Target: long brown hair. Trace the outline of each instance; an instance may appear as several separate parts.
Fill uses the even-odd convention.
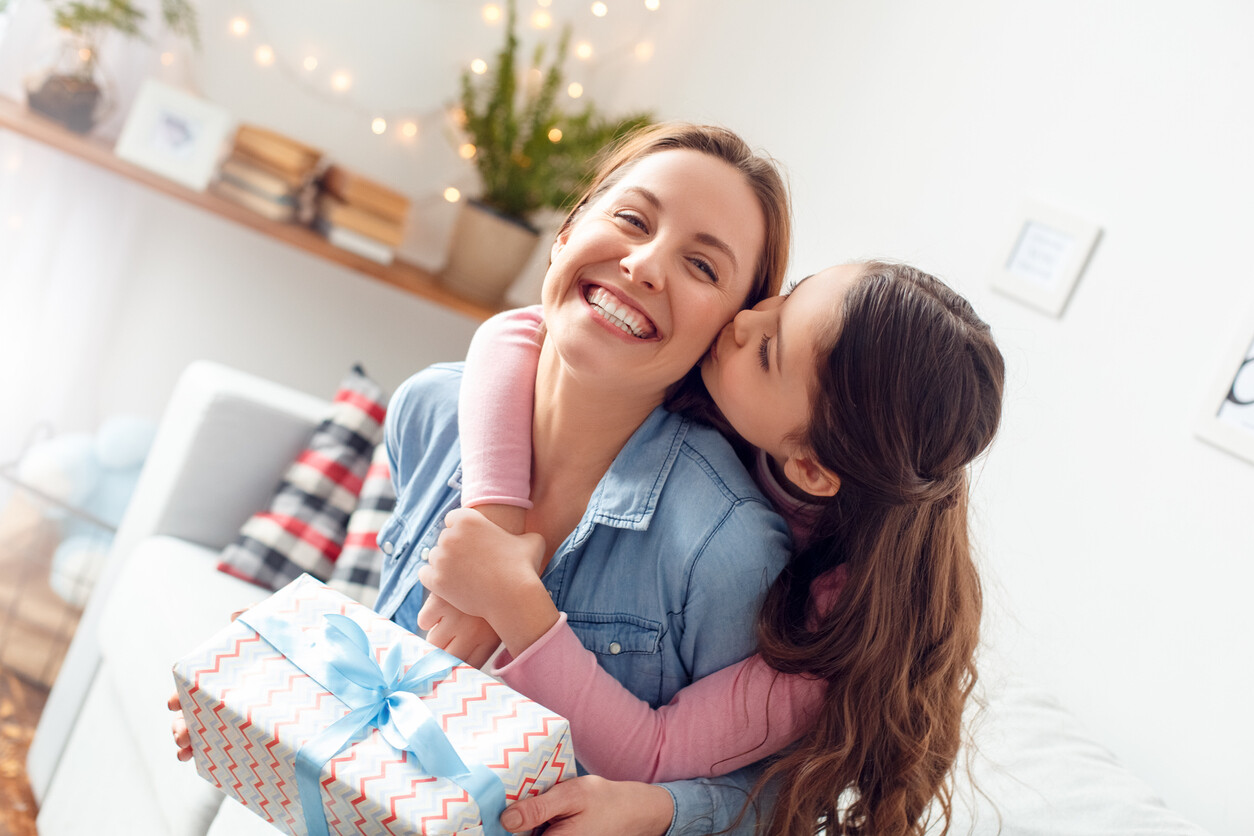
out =
[[[817,392],[805,441],[821,462],[841,477],[841,489],[823,509],[809,544],[798,553],[770,590],[759,621],[760,654],[777,671],[825,679],[826,697],[812,733],[769,766],[760,784],[779,783],[768,832],[785,834],[920,836],[935,798],[947,832],[952,810],[952,775],[962,737],[962,711],[977,679],[975,660],[983,595],[968,536],[968,472],[970,463],[991,443],[1000,419],[1005,364],[988,328],[964,298],[930,275],[903,265],[871,262],[847,294],[831,346],[819,347]],[[813,580],[843,562],[848,578],[831,610],[819,613],[809,595]]]

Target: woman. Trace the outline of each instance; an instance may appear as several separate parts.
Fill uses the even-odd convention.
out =
[[[665,704],[682,686],[748,656],[755,646],[752,623],[765,591],[787,557],[788,532],[720,434],[662,407],[683,397],[683,381],[733,314],[777,290],[788,247],[789,224],[784,186],[774,168],[728,131],[675,124],[646,131],[616,149],[556,237],[542,294],[547,333],[541,349],[535,387],[531,500],[526,526],[554,547],[542,559],[545,586],[585,645],[601,651],[601,665],[635,696],[654,706]],[[444,514],[460,505],[457,409],[460,369],[446,364],[420,372],[398,389],[388,410],[386,437],[399,504],[378,537],[386,557],[377,610],[403,626],[444,628],[459,615],[446,609],[419,617],[426,593],[416,578],[443,527]],[[632,798],[607,832],[716,831],[730,825],[758,771],[754,767],[723,779],[614,787],[615,798]]]
[[[535,534],[510,538],[473,511],[450,513],[422,583],[491,623],[507,650],[493,670],[514,688],[569,718],[581,764],[602,776],[645,781],[722,774],[801,742],[771,765],[768,775],[781,780],[769,832],[808,835],[822,819],[828,833],[917,834],[927,827],[922,815],[935,798],[948,819],[948,777],[957,755],[963,706],[973,684],[981,595],[967,536],[967,466],[990,444],[999,422],[1003,361],[988,329],[965,300],[934,278],[907,266],[880,262],[831,267],[737,317],[719,336],[701,367],[709,393],[732,428],[759,448],[755,469],[760,485],[788,520],[799,550],[773,588],[760,626],[761,655],[702,679],[656,710],[624,693],[581,645],[538,581],[529,552],[543,545]],[[534,375],[535,312],[522,311],[497,317],[478,332],[462,397],[470,410],[476,400],[510,401],[515,385],[525,391]],[[525,446],[525,428],[503,420],[493,433],[477,437],[473,424],[462,439],[469,461],[495,462],[506,473],[468,475],[464,502],[526,501],[521,477],[527,460],[489,449],[504,439],[507,447]],[[503,334],[525,337],[487,351],[479,344],[485,333],[490,344]],[[480,478],[492,491],[483,497],[473,486]]]

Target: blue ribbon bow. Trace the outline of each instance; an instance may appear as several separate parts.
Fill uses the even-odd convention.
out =
[[[399,643],[390,648],[381,666],[374,658],[365,632],[353,619],[337,614],[325,615],[325,630],[320,634],[302,632],[285,619],[254,613],[243,613],[238,620],[254,630],[305,673],[351,708],[350,712],[303,745],[296,755],[297,786],[309,836],[328,836],[320,783],[322,767],[365,728],[375,728],[392,747],[412,753],[429,775],[454,781],[474,799],[480,810],[485,836],[508,836],[498,820],[506,802],[504,786],[497,775],[479,763],[467,766],[448,740],[441,727],[418,693],[446,676],[460,660],[435,648],[405,672]]]

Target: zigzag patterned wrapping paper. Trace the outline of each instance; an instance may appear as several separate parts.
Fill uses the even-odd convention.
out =
[[[347,714],[350,709],[297,667],[250,628],[236,620],[173,667],[199,774],[282,830],[294,836],[305,834],[304,813],[296,786],[295,757],[301,745]],[[484,764],[501,778],[508,802],[535,795],[576,772],[567,721],[476,669],[458,664],[448,676],[420,695],[463,760]],[[477,803],[452,780],[425,775],[413,754],[395,749],[376,730],[366,729],[322,768],[321,786],[328,831],[339,836],[350,834],[482,834]],[[316,630],[326,614],[339,612],[363,627],[377,660],[396,643],[402,644],[406,668],[435,649],[428,643],[306,575],[302,576],[250,610],[250,614],[281,616],[303,630]]]

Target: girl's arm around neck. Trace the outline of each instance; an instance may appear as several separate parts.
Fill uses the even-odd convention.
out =
[[[549,631],[521,654],[502,655],[491,671],[516,690],[568,719],[580,762],[592,772],[614,780],[663,781],[724,775],[783,749],[803,735],[811,725],[824,695],[825,683],[798,676],[786,676],[772,670],[757,656],[709,675],[681,690],[669,704],[655,709],[629,692],[597,663],[595,654],[583,647],[562,616]]]

